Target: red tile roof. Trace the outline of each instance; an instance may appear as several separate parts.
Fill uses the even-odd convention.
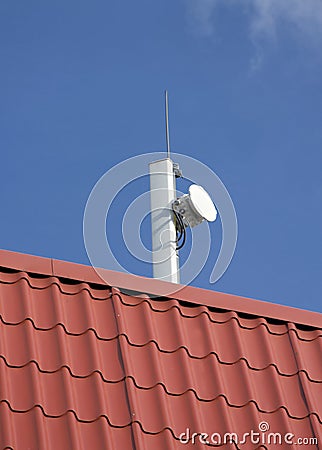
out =
[[[171,297],[150,297],[161,293],[165,285],[160,281],[105,271],[106,285],[91,267],[4,251],[0,251],[0,449],[24,450],[151,449],[188,449],[209,448],[199,442],[184,444],[179,441],[179,435],[187,430],[191,433],[219,434],[213,439],[224,439],[224,433],[237,433],[239,439],[247,432],[258,432],[260,422],[268,422],[270,431],[260,433],[260,439],[268,438],[268,433],[294,433],[294,440],[315,438],[319,441],[305,448],[322,448],[322,314],[314,313],[186,286]],[[251,442],[249,437],[246,444],[226,444],[222,448],[292,448],[286,443],[279,445]],[[125,293],[124,289],[131,289],[138,294]]]

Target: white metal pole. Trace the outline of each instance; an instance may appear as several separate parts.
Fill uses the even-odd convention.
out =
[[[150,163],[150,190],[151,212],[152,236],[152,249],[153,277],[175,283],[179,283],[179,258],[176,249],[176,232],[175,225],[173,220],[172,203],[176,198],[176,186],[175,175],[173,169],[173,162],[168,158]]]

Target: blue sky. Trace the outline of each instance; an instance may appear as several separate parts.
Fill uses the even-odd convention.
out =
[[[322,197],[322,126],[322,2],[318,0],[247,0],[115,1],[39,1],[5,0],[0,3],[0,69],[1,229],[0,248],[89,264],[83,242],[82,229],[83,212],[89,194],[96,181],[112,166],[132,156],[165,149],[163,92],[166,87],[170,94],[171,148],[175,151],[198,159],[217,173],[230,193],[237,212],[239,231],[236,253],[226,274],[214,286],[208,282],[215,256],[210,259],[193,285],[313,310],[321,311]],[[111,212],[109,227],[116,253],[130,272],[150,275],[151,268],[132,261],[122,243],[117,207]],[[147,187],[146,180],[119,194],[120,211]],[[213,251],[217,252],[220,223],[214,225],[215,241]]]

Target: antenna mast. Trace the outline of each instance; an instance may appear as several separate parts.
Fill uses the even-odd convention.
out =
[[[179,251],[186,242],[186,233],[185,228],[188,226],[193,227],[204,221],[212,222],[216,219],[217,211],[208,193],[200,185],[191,185],[189,188],[189,194],[183,195],[177,199],[176,182],[176,178],[183,177],[178,164],[171,161],[170,154],[169,123],[168,102],[168,93],[165,89],[165,116],[167,157],[163,159],[155,161],[149,164],[150,182],[151,223],[152,239],[152,249],[153,277],[159,279],[174,283],[180,283]]]
[[[168,93],[166,89],[165,94],[166,143],[167,149],[167,154],[166,158],[152,162],[149,166],[150,178],[150,198],[151,210],[152,244],[153,277],[174,283],[180,283],[179,264],[179,256],[177,250],[177,236],[176,227],[173,218],[172,204],[176,198],[176,179],[175,164],[171,161],[170,156],[169,122],[168,105]]]

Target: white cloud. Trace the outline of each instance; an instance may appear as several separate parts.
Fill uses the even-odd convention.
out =
[[[186,0],[186,3],[188,12],[188,16],[191,25],[193,25],[193,29],[204,35],[211,35],[214,29],[213,18],[213,14],[217,5],[222,0]]]
[[[292,25],[297,30],[312,37],[322,33],[322,0],[247,0],[251,5],[253,12],[251,20],[251,31],[254,36],[276,36],[278,26]]]
[[[216,23],[215,16],[218,7],[239,7],[248,10],[250,35],[253,39],[264,38],[274,39],[278,33],[278,28],[291,25],[293,28],[301,33],[314,38],[318,35],[322,36],[322,0],[186,0],[189,15],[195,26],[202,34],[209,35],[214,32]]]

